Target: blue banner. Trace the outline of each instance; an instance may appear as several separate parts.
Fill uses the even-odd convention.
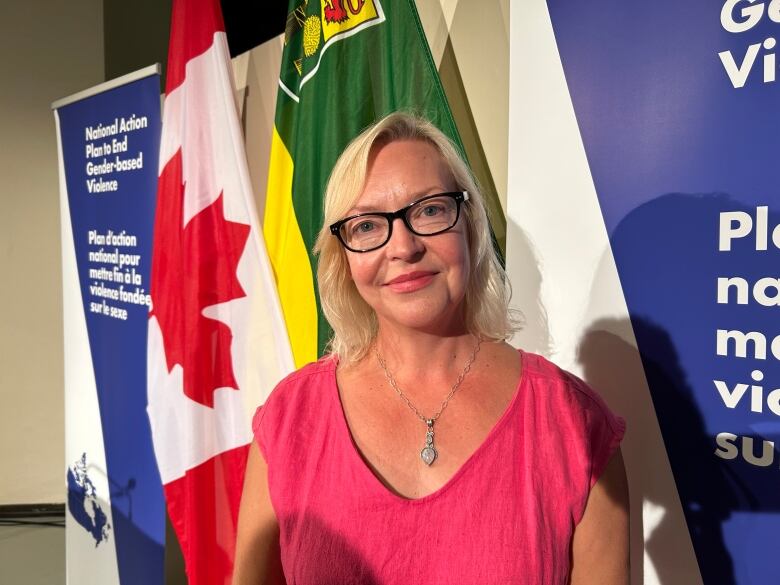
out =
[[[165,534],[165,509],[161,483],[154,456],[147,413],[146,371],[147,329],[150,302],[149,282],[161,121],[160,112],[159,74],[152,74],[93,94],[57,108],[61,145],[61,171],[64,175],[64,209],[69,209],[72,242],[63,242],[63,247],[72,246],[87,335],[102,434],[102,446],[80,448],[77,461],[68,461],[68,508],[71,517],[93,538],[96,550],[113,537],[119,582],[126,585],[162,583]],[[89,424],[88,417],[80,418],[77,409],[70,406],[66,426]],[[98,481],[107,482],[109,497],[98,497]],[[105,470],[93,463],[102,449],[105,459]],[[95,583],[106,582],[96,577]],[[93,477],[104,473],[106,478]]]
[[[775,549],[780,529],[780,403],[780,211],[780,87],[777,82],[776,38],[780,31],[780,3],[749,0],[631,3],[608,0],[577,3],[548,0],[547,4],[571,98],[659,422],[704,583],[710,585],[778,583]]]

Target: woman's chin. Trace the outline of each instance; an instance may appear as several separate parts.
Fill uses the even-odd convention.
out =
[[[379,316],[380,328],[385,324],[391,327],[430,333],[436,333],[448,336],[459,332],[464,329],[462,313],[458,308],[436,307],[426,303],[412,304],[399,310]]]

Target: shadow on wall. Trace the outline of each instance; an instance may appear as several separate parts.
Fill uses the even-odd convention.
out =
[[[109,540],[115,540],[118,571],[123,582],[136,583],[159,583],[160,571],[163,567],[164,546],[140,529],[132,517],[132,504],[127,507],[129,511],[126,516],[118,506],[111,507],[107,501],[98,498],[90,474],[105,474],[99,467],[86,463],[86,455],[67,471],[68,497],[67,513],[79,525],[70,528],[75,531],[86,530],[94,541],[95,548],[109,546]],[[84,556],[68,568],[68,577],[73,582],[92,581],[101,577],[89,561],[90,557]],[[131,478],[127,486],[118,486],[109,478],[112,502],[126,497],[132,503],[132,490],[135,486],[135,480]]]
[[[532,243],[524,230],[509,218],[507,224],[507,242],[512,241],[512,248],[511,252],[513,265],[522,267],[522,283],[515,283],[512,289],[511,308],[523,327],[512,339],[512,343],[527,351],[544,355],[550,355],[551,347],[551,340],[547,312],[541,299],[542,271],[537,254]]]
[[[756,575],[772,574],[772,549],[764,541],[775,541],[776,522],[766,518],[780,510],[780,492],[776,488],[778,444],[776,416],[768,411],[765,396],[758,405],[751,390],[751,369],[761,368],[768,393],[780,374],[777,361],[756,356],[758,342],[729,340],[721,351],[716,350],[718,329],[766,334],[768,354],[771,336],[776,334],[776,307],[755,301],[753,283],[775,275],[780,252],[771,245],[762,251],[756,241],[780,221],[778,214],[768,214],[762,231],[756,208],[722,194],[664,194],[636,208],[619,223],[609,240],[632,321],[602,318],[590,325],[580,345],[579,356],[586,378],[629,423],[629,432],[624,444],[632,499],[632,547],[641,547],[643,529],[650,532],[645,540],[647,553],[662,584],[699,582],[698,575],[680,574],[689,548],[685,525],[678,529],[674,515],[665,514],[657,526],[641,527],[643,501],[673,511],[679,498],[704,584],[724,585],[748,581]],[[662,449],[654,449],[656,414],[676,484],[670,487],[665,477],[666,460]],[[735,285],[719,300],[719,278],[744,278],[744,291]],[[715,441],[717,433],[730,432],[735,438],[728,451]],[[731,250],[720,250],[720,239],[732,229]],[[643,570],[633,569],[634,583],[643,583]],[[651,392],[653,405],[641,389],[647,384]],[[718,391],[717,380],[723,380],[727,391]],[[744,383],[745,392],[740,394],[737,383]],[[725,216],[731,223],[720,226]],[[768,298],[779,291],[767,290]]]
[[[601,394],[613,410],[627,419],[628,429],[622,448],[629,483],[631,530],[631,584],[642,585],[645,581],[645,551],[649,556],[662,585],[694,585],[701,582],[684,520],[679,511],[681,507],[664,448],[631,323],[626,319],[599,319],[587,326],[579,345],[578,359],[583,369],[583,378]],[[513,343],[531,352],[550,355],[554,345],[547,312],[541,297],[544,270],[533,244],[524,230],[510,219],[507,225],[513,265],[522,267],[522,282],[514,282],[512,307],[523,314],[523,328],[513,337]],[[606,250],[594,275],[593,290],[587,292],[586,316],[612,314],[618,309],[614,304],[622,301],[619,284],[615,279],[611,250]],[[662,523],[645,543],[644,502],[651,502],[663,518]],[[569,328],[577,335],[577,323],[571,323]],[[651,524],[654,518],[651,509],[649,517]]]
[[[649,360],[643,367],[637,348],[625,340],[633,338],[631,323],[625,320],[606,319],[595,322],[586,333],[580,345],[579,360],[583,366],[585,379],[602,393],[611,406],[629,421],[628,433],[622,447],[629,471],[631,515],[632,584],[644,584],[643,550],[647,552],[661,584],[692,583],[700,581],[695,566],[690,568],[686,553],[690,548],[685,526],[674,525],[665,511],[676,507],[678,495],[673,486],[664,485],[663,478],[658,471],[667,467],[666,454],[643,439],[654,434],[657,425],[652,404],[639,398],[634,390],[649,386],[661,390],[662,395],[655,394],[654,399],[659,408],[673,410],[684,436],[666,433],[665,442],[677,449],[680,458],[701,463],[695,474],[687,475],[690,484],[684,489],[678,484],[681,492],[686,494],[681,503],[689,524],[689,529],[705,536],[706,546],[710,553],[706,568],[702,566],[702,577],[705,583],[735,584],[732,562],[723,541],[722,524],[730,515],[735,503],[733,494],[711,488],[724,482],[715,458],[702,458],[702,453],[712,453],[713,440],[707,434],[700,414],[692,399],[671,340],[663,330],[641,319],[634,319],[634,327],[638,334],[655,336],[659,347],[665,349],[666,357],[664,368]],[[644,540],[643,506],[646,501],[664,510],[664,516]],[[670,366],[674,373],[668,374]]]

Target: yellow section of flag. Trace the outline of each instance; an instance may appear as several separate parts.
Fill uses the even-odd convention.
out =
[[[293,161],[278,133],[274,127],[271,149],[266,203],[263,230],[269,257],[273,268],[296,368],[317,360],[317,311],[312,270],[304,241],[296,217],[292,199]]]
[[[321,0],[322,12],[322,29],[323,37],[326,42],[334,35],[354,29],[364,23],[378,18],[377,10],[373,0]]]

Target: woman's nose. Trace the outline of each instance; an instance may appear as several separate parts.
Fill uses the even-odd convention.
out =
[[[386,245],[388,255],[392,258],[398,258],[406,260],[419,256],[424,249],[424,245],[421,237],[410,231],[403,220],[397,218],[393,220],[391,237]]]

